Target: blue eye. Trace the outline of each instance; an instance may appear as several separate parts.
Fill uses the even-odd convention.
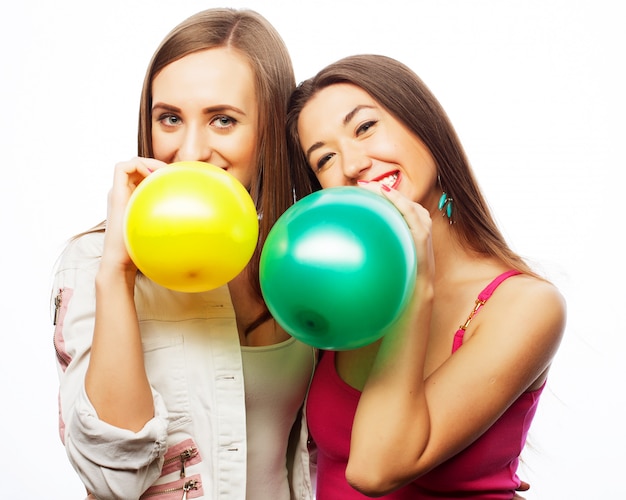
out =
[[[174,127],[180,124],[183,121],[178,116],[170,113],[166,113],[159,116],[157,121],[163,125],[171,127]]]
[[[233,126],[236,124],[236,120],[226,115],[219,115],[214,118],[211,123],[215,125],[216,127],[221,128],[228,128]]]

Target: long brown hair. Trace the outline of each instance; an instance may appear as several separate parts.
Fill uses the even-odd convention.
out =
[[[288,143],[294,177],[307,186],[305,191],[297,191],[299,197],[321,188],[300,146],[297,122],[302,109],[317,92],[324,88],[337,83],[350,83],[363,89],[423,141],[435,160],[440,181],[446,192],[454,201],[454,223],[450,227],[462,243],[478,253],[496,257],[511,267],[532,275],[536,275],[518,254],[512,251],[499,229],[481,192],[459,139],[443,107],[420,78],[407,66],[391,58],[380,55],[356,55],[344,58],[326,67],[315,76],[299,84],[291,97],[287,118],[287,129]]]
[[[295,78],[289,53],[281,37],[272,25],[263,16],[249,9],[213,8],[199,12],[180,23],[163,40],[150,61],[143,84],[140,103],[138,130],[138,156],[153,157],[153,147],[151,138],[152,116],[152,83],[156,75],[167,65],[191,53],[218,47],[227,47],[236,49],[248,60],[255,76],[255,88],[259,111],[257,146],[258,156],[250,190],[260,216],[259,241],[248,268],[251,285],[258,297],[262,299],[259,281],[259,266],[260,254],[269,230],[278,218],[294,201],[294,191],[301,191],[302,187],[294,185],[289,167],[284,128],[288,99],[295,86]],[[105,223],[101,223],[90,231],[104,230]]]

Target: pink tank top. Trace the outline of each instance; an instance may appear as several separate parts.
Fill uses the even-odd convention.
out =
[[[485,433],[466,449],[408,485],[381,498],[397,500],[434,499],[462,497],[468,499],[512,499],[520,482],[516,473],[520,454],[523,448],[543,387],[535,391],[523,393]],[[361,393],[343,381],[335,370],[335,351],[326,351],[323,355],[314,375],[307,402],[307,412],[310,434],[318,449],[317,498],[324,500],[340,498],[344,500],[368,498],[350,487],[345,478],[345,470],[349,453],[352,424]],[[497,277],[479,296],[475,307],[464,326],[456,333],[452,353],[462,345],[465,328],[501,282],[520,272],[510,271]]]

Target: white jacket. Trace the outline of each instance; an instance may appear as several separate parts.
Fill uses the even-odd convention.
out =
[[[99,419],[85,392],[84,385],[94,326],[95,302],[95,278],[102,252],[104,233],[90,233],[71,242],[61,258],[54,278],[55,338],[60,383],[59,408],[60,434],[70,460],[86,488],[100,499],[138,499],[149,487],[151,492],[168,488],[179,491],[182,499],[184,488],[189,489],[188,498],[246,499],[246,419],[241,354],[234,314],[227,286],[206,293],[190,294],[174,292],[159,286],[144,277],[138,277],[135,289],[135,301],[140,324],[146,369],[154,397],[154,417],[137,433],[111,426]],[[297,422],[295,455],[289,458],[292,499],[303,500],[313,498],[307,443],[306,421],[303,415]]]

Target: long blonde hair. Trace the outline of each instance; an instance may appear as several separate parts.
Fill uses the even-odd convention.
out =
[[[295,78],[289,53],[281,37],[272,25],[263,16],[249,9],[214,8],[199,12],[180,23],[163,40],[150,61],[143,84],[140,103],[138,130],[138,156],[153,157],[151,133],[152,83],[156,75],[167,65],[189,54],[203,50],[218,47],[228,47],[236,49],[249,61],[255,76],[255,87],[259,111],[257,146],[258,156],[250,191],[261,217],[257,247],[249,266],[249,278],[255,293],[262,300],[259,281],[259,265],[260,253],[268,233],[277,219],[294,201],[294,191],[301,191],[303,187],[294,185],[289,164],[284,129],[288,99],[295,86]],[[104,221],[86,232],[103,231],[105,227]]]

